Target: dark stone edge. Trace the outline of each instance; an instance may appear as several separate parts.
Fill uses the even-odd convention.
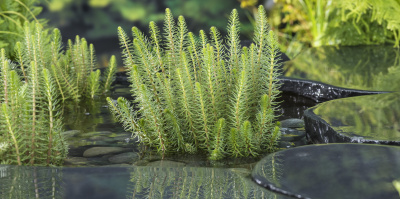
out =
[[[292,193],[279,188],[278,188],[271,183],[266,182],[266,180],[262,177],[256,174],[252,174],[252,180],[257,184],[273,192],[287,196],[300,199],[309,199],[311,198],[307,197],[297,194],[294,194]]]
[[[288,77],[280,77],[280,81],[282,84],[280,89],[281,91],[294,93],[298,95],[313,99],[314,101],[319,102],[329,101],[330,100],[356,96],[376,94],[389,93],[389,91],[370,91],[364,90],[348,89],[334,86],[324,83],[310,80],[306,80]]]
[[[346,136],[335,130],[324,120],[314,113],[314,109],[319,106],[317,105],[316,107],[308,108],[304,113],[305,128],[306,132],[307,139],[311,141],[316,144],[331,143],[359,143],[372,144],[395,145],[400,146],[400,141],[396,141],[376,140],[363,139],[352,137]]]

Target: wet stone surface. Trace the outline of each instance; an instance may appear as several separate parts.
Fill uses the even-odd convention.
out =
[[[131,150],[127,148],[117,147],[93,147],[88,149],[83,153],[83,157],[88,157],[86,158],[92,157],[108,155],[121,153],[124,152],[129,151]]]
[[[315,143],[353,142],[354,143],[372,143],[396,145],[400,145],[400,93],[384,94],[361,96],[328,101],[308,110],[305,112],[306,130],[311,141]]]
[[[126,132],[117,132],[117,133],[109,131],[96,131],[83,133],[82,131],[78,130],[71,130],[64,133],[67,134],[67,140],[69,144],[69,150],[68,157],[65,162],[65,165],[72,166],[74,165],[79,166],[90,166],[97,165],[116,164],[109,161],[108,158],[100,158],[97,156],[111,155],[115,155],[129,151],[137,151],[137,147],[134,143],[134,140],[131,140],[131,134]],[[87,159],[84,161],[83,157],[87,158],[90,157],[97,157],[92,159]],[[75,160],[79,160],[77,164]]]
[[[306,137],[306,133],[304,129],[300,130],[289,128],[281,128],[281,136],[280,141],[288,141],[292,142],[301,140],[301,139]]]
[[[278,148],[282,150],[284,149],[293,148],[293,147],[306,145],[309,143],[306,137],[306,132],[304,128],[304,120],[295,118],[290,118],[279,121],[281,125],[280,127],[281,135],[280,139],[278,143]]]
[[[252,173],[253,180],[260,185],[270,190],[289,196],[300,198],[348,199],[361,198],[365,199],[388,198],[399,198],[399,193],[395,188],[396,182],[400,182],[400,147],[394,146],[378,145],[356,144],[329,144],[327,145],[314,145],[299,147],[277,152],[269,155],[257,163]]]
[[[300,128],[304,127],[304,120],[295,118],[289,118],[291,119],[287,119],[280,121],[280,123],[282,128]]]
[[[83,157],[67,157],[64,161],[64,165],[67,166],[79,166],[86,165],[88,163],[88,159]]]
[[[125,152],[127,153],[122,153],[112,156],[108,159],[109,162],[113,164],[120,164],[124,163],[131,164],[135,162],[139,159],[139,157],[138,153],[134,152]]]

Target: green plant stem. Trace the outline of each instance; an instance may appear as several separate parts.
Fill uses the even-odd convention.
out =
[[[3,103],[2,105],[3,113],[5,117],[7,124],[8,129],[13,141],[17,158],[17,161],[18,165],[22,165],[20,156],[19,147],[14,130],[13,130],[10,118],[8,114],[7,104]]]
[[[39,22],[35,16],[32,12],[25,4],[18,0],[14,0],[17,2],[25,8],[31,15],[35,21],[35,22],[39,24]]]
[[[208,123],[209,123],[208,119],[208,115],[206,112],[206,107],[205,102],[203,96],[203,92],[201,86],[199,82],[196,82],[195,87],[196,85],[196,91],[198,99],[199,99],[201,112],[203,124],[203,128],[205,136],[205,144],[207,149],[209,150],[210,144],[209,132]]]
[[[189,101],[192,101],[189,98],[187,89],[184,83],[184,80],[181,72],[179,68],[176,71],[182,92],[182,104],[184,109],[185,115],[186,118],[189,124],[189,129],[194,139],[196,147],[200,146],[199,145],[197,135],[196,136],[197,129],[195,128],[195,124],[194,119],[192,115],[193,115],[191,108],[192,107],[189,103]]]

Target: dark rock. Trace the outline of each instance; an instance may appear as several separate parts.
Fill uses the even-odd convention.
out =
[[[64,160],[64,165],[87,165],[88,163],[88,162],[87,158],[81,157],[69,157]]]
[[[289,118],[291,119],[287,119],[280,121],[281,127],[286,128],[300,128],[304,127],[304,120],[295,118]]]
[[[338,87],[323,83],[309,80],[299,79],[288,77],[281,77],[279,81],[283,84],[279,89],[284,92],[292,93],[306,97],[312,99],[317,102],[322,102],[334,99],[338,99],[348,97],[352,97],[356,96],[376,94],[387,93],[383,91],[366,91],[350,89]]]
[[[386,198],[398,198],[399,194],[391,182],[398,180],[400,173],[400,148],[392,146],[380,145],[348,144],[329,144],[327,145],[313,145],[295,148],[281,151],[271,154],[264,158],[258,163],[252,173],[253,180],[258,184],[270,190],[289,196],[296,198],[305,198],[346,199],[361,198],[365,199]]]
[[[113,156],[108,159],[109,161],[110,162],[114,164],[120,164],[124,163],[131,164],[138,160],[139,159],[139,155],[135,152],[128,152],[119,154]]]
[[[282,140],[278,142],[278,148],[281,149],[286,149],[294,147],[296,145],[292,142],[286,141],[282,141]]]
[[[306,136],[306,132],[301,130],[299,130],[288,128],[281,128],[281,135],[280,139],[281,141],[285,141],[292,142],[300,140]]]
[[[279,112],[276,112],[276,115],[280,115],[279,116],[277,120],[280,121],[288,119],[299,118],[303,118],[303,115],[305,110],[314,106],[317,105],[317,102],[311,99],[294,93],[286,92],[282,92],[280,96],[277,100],[278,101],[283,102],[279,104],[280,106]]]
[[[400,109],[400,93],[385,94],[355,97],[329,101],[319,105],[306,111],[304,115],[307,135],[312,142],[317,143],[334,143],[341,142],[364,143],[381,144],[400,145],[400,129],[398,124]]]
[[[86,158],[88,159],[88,165],[91,166],[99,166],[110,165],[110,163],[108,159],[113,156],[111,155],[113,154],[108,154],[101,156],[90,157]]]
[[[83,154],[84,157],[89,157],[102,156],[112,154],[119,153],[127,151],[130,151],[131,149],[119,147],[94,147],[87,149]]]

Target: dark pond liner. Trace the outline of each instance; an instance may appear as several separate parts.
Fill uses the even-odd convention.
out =
[[[399,130],[396,132],[396,125],[391,123],[397,120],[396,117],[398,108],[395,106],[386,105],[378,109],[377,112],[371,112],[364,107],[355,107],[358,105],[351,103],[349,105],[357,108],[350,110],[337,118],[330,118],[328,113],[331,110],[327,108],[337,109],[341,107],[336,106],[349,106],[347,101],[358,99],[366,99],[374,103],[379,103],[379,97],[383,98],[391,97],[390,100],[396,100],[398,93],[392,93],[390,94],[386,94],[374,96],[369,96],[345,99],[339,102],[334,101],[328,102],[330,104],[323,104],[307,109],[304,113],[304,118],[305,128],[307,132],[307,138],[314,143],[358,143],[375,144],[396,145],[400,146],[400,141],[396,135],[398,135]],[[371,119],[378,121],[383,127],[372,123],[370,119],[362,122],[364,123],[357,125],[365,128],[357,129],[356,124],[353,120],[356,120],[350,115],[345,116],[350,112],[354,112],[362,118],[363,112],[371,113],[370,115],[375,116]],[[319,110],[327,110],[327,113],[318,114],[314,111]],[[370,134],[365,134],[365,129],[372,129]],[[388,118],[382,120],[382,113],[386,114]],[[342,117],[347,119],[340,120]]]
[[[307,133],[307,139],[316,144],[323,143],[358,143],[373,144],[396,145],[400,146],[400,141],[376,140],[358,137],[351,137],[344,135],[339,131],[334,130],[328,123],[317,115],[312,111],[317,107],[312,107],[314,108],[307,109],[304,113],[305,128]]]
[[[298,95],[306,97],[314,100],[317,102],[321,102],[348,97],[376,94],[389,93],[385,91],[369,91],[350,89],[342,88],[319,82],[310,80],[305,80],[287,77],[282,77],[281,80],[282,85],[280,89],[281,91],[294,93]]]
[[[256,167],[252,170],[252,178],[258,184],[272,191],[296,198],[325,198],[329,199],[346,198],[363,198],[367,199],[380,198],[398,198],[398,193],[392,184],[394,180],[398,181],[400,158],[400,148],[391,146],[359,144],[326,144],[322,145],[311,145],[280,151],[267,156],[257,163]]]

